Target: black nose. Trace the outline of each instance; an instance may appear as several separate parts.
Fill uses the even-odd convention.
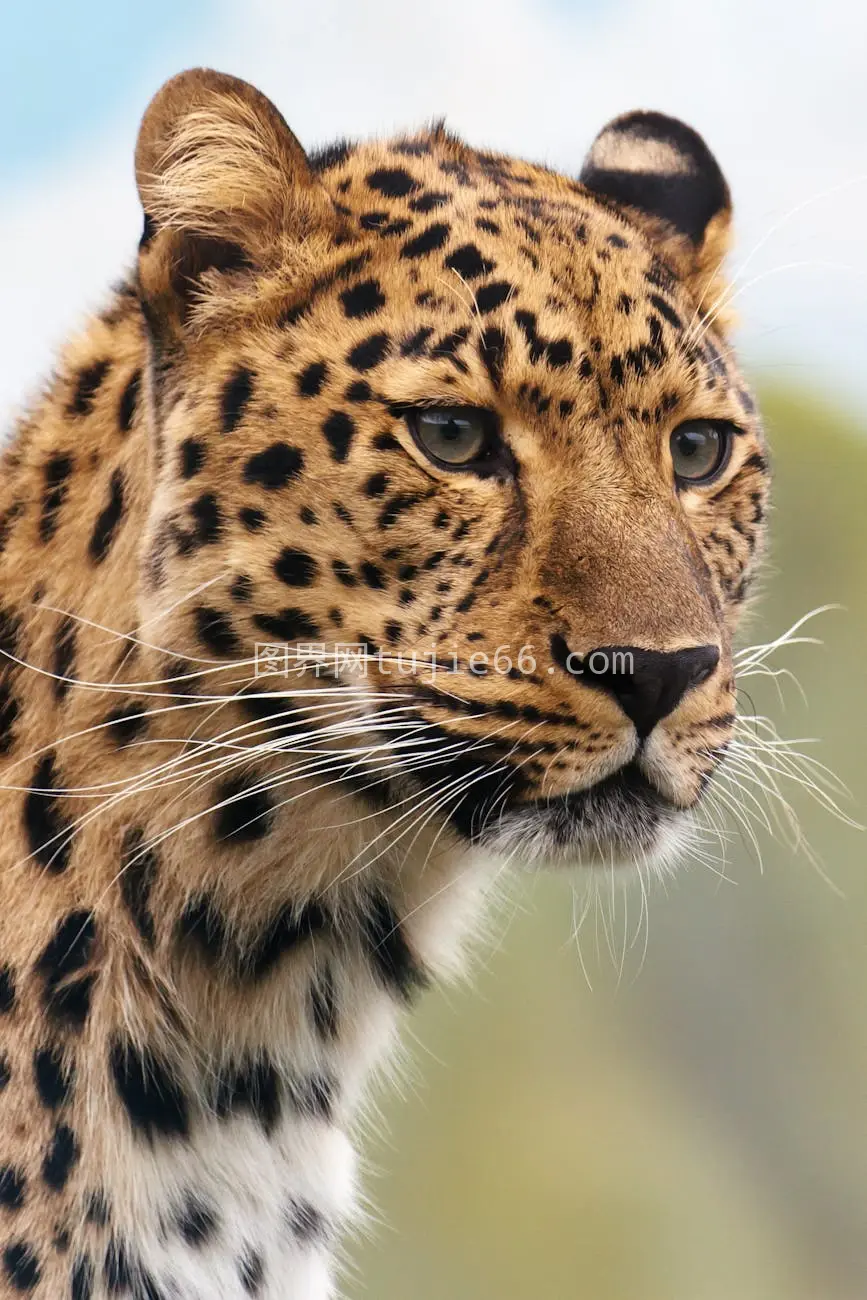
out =
[[[687,692],[710,677],[719,663],[719,648],[712,645],[702,645],[669,652],[663,652],[628,646],[601,646],[582,658],[580,674],[575,672],[581,682],[604,690],[614,697],[635,726],[640,737],[646,737],[661,719],[673,711]]]

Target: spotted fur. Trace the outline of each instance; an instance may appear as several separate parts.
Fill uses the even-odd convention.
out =
[[[0,1294],[46,1300],[322,1299],[333,1294],[333,1250],[353,1218],[354,1167],[348,1131],[370,1067],[388,1045],[397,1011],[454,964],[461,938],[502,855],[584,861],[654,854],[698,799],[727,747],[735,706],[731,642],[761,547],[769,466],[755,407],[734,361],[719,308],[729,220],[729,192],[709,151],[690,129],[653,113],[617,119],[597,138],[580,179],[469,147],[440,127],[384,143],[341,144],[307,158],[275,109],[249,86],[200,70],[169,82],[146,113],[136,155],[145,226],[136,270],[65,350],[55,376],[6,447],[0,484],[0,742],[4,807],[0,931]],[[425,403],[485,408],[500,420],[499,455],[484,473],[453,472],[429,460],[412,436],[405,412]],[[697,417],[735,427],[730,462],[712,486],[676,490],[668,447],[672,428]],[[638,649],[633,688],[657,692],[646,726],[619,686],[572,671],[596,646]],[[252,675],[255,643],[289,643],[308,666],[288,679]],[[310,644],[362,643],[371,657],[367,673],[311,658]],[[663,667],[693,646],[709,653],[663,705]],[[534,662],[491,667],[498,647],[532,647]],[[415,671],[398,675],[393,661],[416,652]]]

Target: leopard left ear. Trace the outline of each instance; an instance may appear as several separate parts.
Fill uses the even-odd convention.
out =
[[[706,293],[708,282],[716,276],[729,246],[731,225],[731,199],[729,189],[718,163],[700,135],[680,120],[656,112],[634,111],[614,119],[596,137],[584,163],[579,180],[589,191],[630,209],[663,243],[670,239],[676,257],[694,288],[700,285]]]
[[[194,312],[200,322],[205,316],[209,298],[217,299],[231,288],[231,276],[289,271],[315,258],[318,243],[327,244],[338,226],[333,204],[310,167],[302,147],[272,102],[246,82],[208,69],[192,69],[173,78],[155,96],[144,115],[136,148],[136,177],[146,222],[139,257],[139,288],[152,330],[181,339]]]

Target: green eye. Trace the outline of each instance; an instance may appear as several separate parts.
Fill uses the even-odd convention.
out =
[[[481,469],[489,462],[497,446],[496,419],[490,411],[470,407],[414,408],[407,413],[408,425],[418,445],[435,462],[449,468],[460,469],[468,468]]]
[[[725,423],[707,420],[686,421],[671,433],[670,446],[674,472],[679,484],[686,486],[708,483],[723,469],[728,459],[733,438],[733,427]]]

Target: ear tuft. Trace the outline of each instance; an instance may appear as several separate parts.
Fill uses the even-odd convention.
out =
[[[698,248],[703,244],[710,225],[727,224],[731,206],[729,190],[718,164],[700,135],[682,122],[657,112],[635,111],[614,119],[600,132],[589,151],[580,176],[581,182],[592,192],[666,222]]]

